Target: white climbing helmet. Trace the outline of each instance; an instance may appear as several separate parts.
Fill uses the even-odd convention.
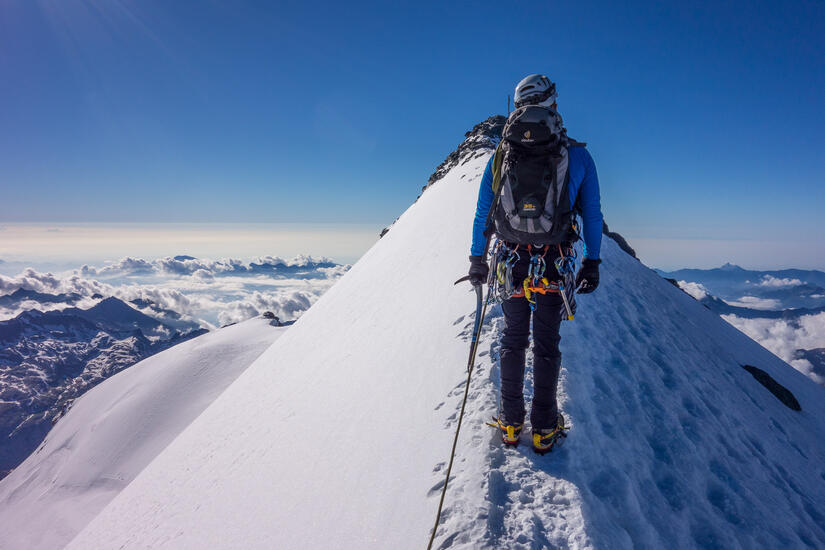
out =
[[[527,105],[539,105],[543,107],[551,107],[556,101],[557,96],[556,89],[556,85],[545,76],[538,74],[532,74],[521,80],[516,86],[514,96],[514,103],[517,108]]]

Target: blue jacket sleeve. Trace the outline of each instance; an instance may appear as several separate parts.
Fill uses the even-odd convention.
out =
[[[484,234],[486,227],[486,222],[494,197],[492,186],[493,177],[492,174],[492,165],[493,157],[491,157],[483,174],[478,195],[477,207],[474,219],[472,235],[472,242],[470,254],[476,256],[480,256],[485,253],[486,238]]]
[[[584,175],[578,193],[578,199],[581,210],[585,257],[592,259],[599,259],[602,236],[603,218],[601,210],[599,183],[594,161],[588,151],[582,147],[582,158],[584,165]]]

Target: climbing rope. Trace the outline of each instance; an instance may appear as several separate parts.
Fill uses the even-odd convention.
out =
[[[490,290],[488,287],[488,294],[482,306],[482,289],[481,285],[474,285],[477,299],[476,315],[473,335],[467,369],[467,377],[462,404],[459,416],[445,479],[441,494],[435,522],[427,549],[431,550],[437,531],[440,521],[444,501],[452,467],[454,460],[458,439],[466,406],[478,343],[487,306],[490,296]]]
[[[488,280],[487,299],[483,299],[482,285],[474,285],[477,300],[475,321],[467,367],[467,376],[462,403],[436,517],[427,549],[431,550],[440,522],[445,497],[455,456],[459,436],[467,401],[477,348],[488,303],[493,299],[497,304],[512,297],[523,296],[529,300],[531,309],[535,309],[535,300],[531,299],[533,293],[557,292],[562,296],[568,319],[573,321],[573,311],[566,295],[564,279],[572,277],[575,269],[575,251],[571,246],[566,255],[559,244],[559,258],[555,260],[555,266],[562,279],[557,282],[551,282],[545,277],[546,263],[544,257],[550,247],[544,246],[542,254],[532,254],[532,247],[528,245],[527,250],[531,256],[528,275],[523,282],[523,290],[514,286],[512,274],[513,267],[520,257],[518,253],[519,245],[511,249],[503,241],[497,240],[492,253],[492,264]],[[456,284],[468,280],[469,275],[458,280]]]

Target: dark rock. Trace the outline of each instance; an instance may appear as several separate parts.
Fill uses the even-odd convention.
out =
[[[130,300],[130,303],[136,306],[141,309],[145,309],[151,307],[155,305],[153,301],[140,298],[136,299]]]
[[[434,173],[429,177],[427,185],[422,188],[422,192],[444,176],[447,172],[460,163],[464,164],[470,160],[495,148],[500,140],[503,129],[507,118],[497,114],[476,125],[469,131],[465,133],[465,139],[436,169]]]
[[[761,384],[786,406],[791,409],[797,411],[802,411],[801,406],[791,391],[780,384],[767,373],[763,370],[751,365],[741,365],[747,371]]]
[[[267,311],[262,314],[262,317],[266,319],[270,319],[270,326],[274,326],[279,327],[283,325],[279,318],[271,311]]]
[[[634,258],[638,260],[635,251],[629,244],[623,236],[618,233],[610,231],[606,221],[603,221],[603,234],[604,234],[612,239],[618,244],[621,249],[630,255]]]
[[[665,278],[665,280],[669,282],[674,286],[680,289],[681,291],[681,287],[679,285],[677,280],[672,278]]]
[[[455,151],[449,154],[429,178],[427,184],[422,187],[422,193],[436,182],[442,178],[453,168],[459,164],[463,164],[474,158],[485,154],[496,147],[501,138],[502,131],[507,118],[501,115],[495,115],[476,125],[469,131],[465,133],[465,138]],[[381,231],[379,238],[387,234],[394,223]]]

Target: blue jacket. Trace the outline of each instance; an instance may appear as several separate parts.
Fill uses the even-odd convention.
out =
[[[600,195],[598,178],[594,162],[586,148],[579,146],[570,146],[569,151],[569,198],[572,209],[578,196],[581,209],[583,237],[585,248],[585,257],[592,259],[599,259],[603,220],[600,203]],[[485,225],[494,197],[492,186],[493,178],[491,157],[484,172],[481,182],[473,228],[471,255],[478,256],[482,255],[486,244]]]

